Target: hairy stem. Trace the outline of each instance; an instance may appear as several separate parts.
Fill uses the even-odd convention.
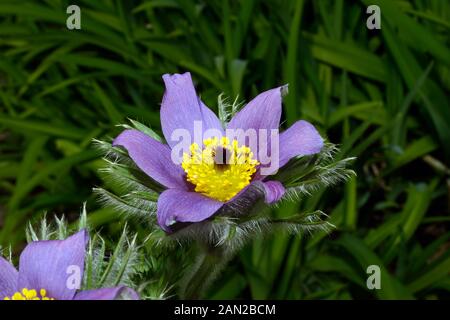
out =
[[[219,274],[229,260],[229,255],[225,254],[223,247],[219,246],[213,247],[209,245],[205,246],[202,246],[195,262],[186,272],[186,273],[181,281],[180,292],[180,298],[185,299],[200,299],[207,289]]]

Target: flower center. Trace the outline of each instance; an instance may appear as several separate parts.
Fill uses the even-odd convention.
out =
[[[184,152],[183,157],[182,166],[187,175],[187,180],[195,185],[195,191],[220,201],[227,201],[249,184],[259,162],[253,158],[253,154],[248,146],[239,146],[237,140],[230,141],[227,137],[219,138],[215,137],[203,140],[203,150],[197,143],[193,143],[190,147],[190,154]]]
[[[14,293],[11,297],[5,297],[4,300],[55,300],[54,298],[50,298],[46,296],[47,293],[45,289],[40,289],[39,291],[39,295],[36,290],[32,289],[30,290],[26,288],[25,287],[22,291]]]

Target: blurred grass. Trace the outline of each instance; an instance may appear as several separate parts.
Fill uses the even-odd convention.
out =
[[[288,298],[292,299],[413,298],[448,298],[450,287],[449,178],[450,140],[450,111],[448,98],[450,85],[450,64],[449,35],[450,2],[437,0],[392,1],[382,0],[292,1],[288,0],[204,1],[181,0],[127,1],[78,1],[82,12],[82,30],[69,31],[65,27],[67,0],[13,1],[1,0],[0,9],[0,244],[19,246],[25,239],[25,225],[29,219],[35,220],[46,211],[76,215],[83,201],[88,200],[91,221],[106,233],[121,232],[115,225],[121,218],[108,209],[99,208],[92,196],[91,187],[102,184],[97,169],[103,165],[90,143],[93,138],[113,136],[121,130],[114,126],[129,118],[138,120],[160,132],[159,107],[163,91],[161,74],[190,71],[205,102],[214,109],[218,93],[247,100],[263,90],[289,82],[289,95],[285,97],[284,124],[289,125],[301,118],[313,122],[331,142],[342,144],[339,157],[356,156],[355,168],[359,176],[336,189],[318,192],[298,205],[284,204],[272,214],[281,218],[298,211],[321,209],[328,213],[337,230],[330,235],[320,234],[300,239],[284,235],[278,235],[249,244],[230,265],[210,293],[210,298]],[[366,287],[366,267],[376,263],[383,271],[381,290],[370,291]],[[367,30],[365,8],[370,4],[379,4],[382,16],[382,30]]]

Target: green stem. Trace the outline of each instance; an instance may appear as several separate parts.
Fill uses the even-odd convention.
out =
[[[186,273],[181,282],[180,291],[180,297],[183,299],[200,299],[208,287],[212,283],[229,260],[222,247],[203,246],[195,262],[192,266]]]

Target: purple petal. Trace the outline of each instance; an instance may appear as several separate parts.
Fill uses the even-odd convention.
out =
[[[186,184],[184,178],[184,172],[180,166],[174,163],[171,157],[171,151],[169,147],[159,142],[145,134],[137,130],[124,130],[113,142],[113,146],[122,146],[127,150],[129,155],[140,169],[156,181],[169,188],[186,188]]]
[[[88,241],[88,235],[84,229],[64,240],[37,241],[28,244],[21,254],[20,259],[18,286],[20,290],[24,288],[39,290],[42,289],[47,289],[47,296],[59,300],[71,300],[79,287],[83,276],[84,268],[85,247]]]
[[[18,277],[18,272],[10,262],[0,256],[0,300],[3,300],[7,296],[11,296],[17,291]]]
[[[163,79],[165,83],[166,89],[163,99],[160,112],[161,118],[161,124],[164,135],[169,146],[173,148],[178,142],[177,140],[172,140],[172,133],[178,129],[185,129],[190,135],[191,143],[202,138],[203,132],[209,129],[215,129],[222,133],[223,129],[217,116],[200,101],[195,90],[190,73],[183,74],[163,75]],[[202,126],[202,130],[194,133],[194,121],[198,121]]]
[[[168,232],[171,232],[169,226],[176,222],[200,222],[212,216],[216,211],[222,207],[223,203],[195,192],[189,192],[182,190],[170,189],[163,192],[159,197],[157,207],[157,212],[158,222],[162,229]]]
[[[281,93],[282,87],[278,87],[264,92],[260,94],[252,100],[240,111],[232,118],[227,127],[227,130],[242,130],[244,131],[233,136],[242,144],[245,140],[245,131],[252,129],[256,130],[256,134],[259,134],[260,129],[266,130],[267,141],[258,141],[258,145],[265,143],[268,149],[270,144],[271,129],[278,130],[281,116],[282,104]],[[227,132],[227,134],[231,139],[232,135]],[[257,155],[258,150],[252,150]]]
[[[269,165],[261,166],[260,171],[255,174],[255,179],[262,179],[266,176],[274,174],[291,159],[294,157],[299,156],[311,155],[320,152],[323,146],[323,139],[313,125],[306,121],[300,120],[295,123],[289,128],[280,134],[279,141],[278,164],[274,163],[273,157],[277,155],[273,152],[270,164]],[[262,172],[263,168],[265,172]]]
[[[254,208],[257,202],[265,197],[263,183],[262,181],[253,181],[245,187],[236,195],[225,204],[226,208],[225,211],[232,213],[234,215],[239,216],[249,214]]]
[[[139,296],[134,290],[124,286],[118,286],[120,287],[106,288],[96,289],[92,290],[80,291],[75,295],[74,300],[139,300]]]
[[[266,181],[268,182],[263,182],[263,186],[265,191],[265,202],[269,204],[275,203],[275,202],[279,201],[284,194],[286,190],[285,189],[281,182],[277,181]]]
[[[219,137],[224,136],[224,130],[221,122],[213,111],[210,109],[199,99],[200,108],[202,113],[203,123],[202,128],[203,126],[203,135],[202,139],[205,139],[213,137]]]
[[[292,158],[296,156],[312,155],[320,152],[323,146],[323,139],[313,125],[306,121],[300,120],[295,123],[285,131],[280,134],[279,148],[280,148],[279,152],[280,156],[279,165],[281,167],[287,163]]]

